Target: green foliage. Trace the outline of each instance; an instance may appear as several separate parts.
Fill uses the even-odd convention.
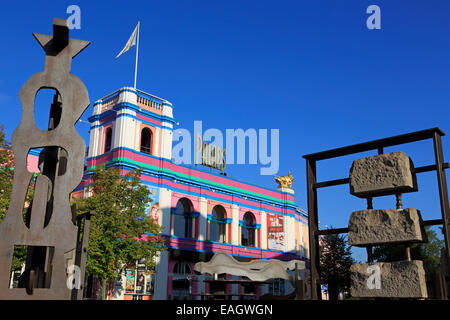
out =
[[[0,124],[0,223],[2,222],[7,212],[9,207],[14,175],[14,156],[10,142],[6,140],[6,135],[4,131],[4,126]],[[27,251],[25,246],[20,246],[15,249],[12,264],[11,270],[14,271],[20,270],[25,262]],[[34,174],[30,183],[30,187],[27,192],[23,213],[25,217],[28,205],[32,202],[34,194],[34,185],[37,175],[38,174]]]
[[[349,290],[350,276],[350,268],[353,262],[351,251],[351,247],[348,245],[346,237],[344,235],[334,234],[326,235],[320,238],[320,264],[321,278],[328,280],[330,285],[330,280],[334,281],[338,280],[338,282],[333,282],[341,289],[345,291]],[[339,291],[335,288],[334,296]],[[330,300],[331,298],[331,292],[330,294]]]
[[[444,241],[438,238],[436,231],[428,227],[427,226],[426,231],[428,239],[428,243],[419,243],[411,245],[410,250],[412,260],[420,260],[424,261],[424,267],[428,275],[433,275],[440,272],[440,268],[439,267],[441,250],[444,246]],[[404,260],[406,259],[405,246],[401,245],[384,245],[374,247],[373,254],[374,260],[378,262],[390,262]]]
[[[104,165],[96,167],[88,190],[92,193],[90,197],[75,200],[78,206],[78,212],[81,214],[85,212],[95,211],[95,215],[91,218],[91,222],[86,270],[87,274],[95,274],[99,280],[112,280],[118,277],[125,268],[134,268],[136,260],[145,259],[146,267],[154,267],[154,258],[160,251],[165,250],[163,239],[160,235],[162,227],[156,224],[148,216],[145,211],[150,200],[150,191],[140,183],[141,170],[134,170],[121,177],[121,168],[113,167],[106,169]],[[150,233],[155,236],[144,237],[144,233]]]
[[[6,135],[4,131],[4,126],[0,124],[0,185],[0,222],[3,220],[6,214],[9,207],[10,195],[12,190],[13,178],[14,158],[10,143],[6,139]]]
[[[27,246],[16,246],[14,251],[12,263],[11,267],[11,271],[20,271],[22,268],[26,260],[27,252]]]

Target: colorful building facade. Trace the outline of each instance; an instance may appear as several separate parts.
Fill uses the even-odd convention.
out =
[[[209,260],[214,253],[220,250],[228,252],[240,260],[273,258],[282,260],[301,259],[308,262],[308,236],[307,219],[303,211],[295,204],[293,191],[289,189],[274,190],[244,182],[194,166],[176,164],[172,159],[172,137],[175,123],[172,104],[166,100],[133,88],[125,87],[95,102],[93,115],[89,119],[91,125],[87,164],[84,180],[74,192],[73,196],[87,196],[85,186],[93,169],[104,162],[108,166],[121,166],[123,174],[137,168],[143,168],[142,181],[151,191],[153,200],[148,207],[148,212],[164,227],[163,234],[168,250],[162,253],[158,259],[155,274],[144,276],[145,272],[138,267],[137,273],[128,272],[115,282],[110,295],[111,299],[130,299],[138,297],[146,299],[198,299],[211,288],[204,280],[209,277],[193,273],[196,262]],[[257,297],[263,293],[282,292],[283,282],[277,287],[266,285],[253,289]],[[238,285],[228,285],[225,291],[231,293],[240,292],[244,289]]]

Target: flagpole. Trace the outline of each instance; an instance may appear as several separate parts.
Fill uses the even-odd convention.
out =
[[[140,21],[138,21],[137,39],[136,54],[135,72],[134,85],[134,89],[136,89],[137,72],[138,62],[138,57],[139,41],[140,25]]]

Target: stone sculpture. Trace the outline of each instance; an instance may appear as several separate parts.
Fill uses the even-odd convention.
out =
[[[417,185],[413,163],[403,152],[394,152],[355,160],[350,171],[350,193],[356,196],[367,199],[368,206],[367,210],[355,211],[350,216],[348,237],[349,245],[368,248],[369,262],[366,264],[355,263],[351,267],[351,296],[362,298],[373,298],[377,297],[390,298],[427,298],[427,292],[424,269],[422,261],[411,261],[408,245],[412,243],[426,242],[427,240],[420,211],[414,208],[402,209],[401,193],[417,191]],[[406,260],[387,263],[380,262],[374,263],[371,257],[372,245],[406,245]],[[373,210],[372,205],[372,197],[395,194],[397,198],[397,208]]]

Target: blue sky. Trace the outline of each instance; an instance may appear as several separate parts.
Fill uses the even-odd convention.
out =
[[[21,119],[21,108],[17,93],[31,75],[43,69],[44,54],[31,32],[52,34],[52,18],[67,18],[66,8],[73,3],[81,7],[81,30],[73,30],[70,37],[92,41],[91,45],[73,61],[72,72],[83,80],[88,89],[91,103],[123,86],[132,86],[134,75],[134,48],[115,61],[139,19],[141,23],[138,88],[171,101],[179,127],[192,130],[194,120],[202,120],[204,129],[211,128],[276,129],[280,130],[280,174],[293,173],[296,201],[303,209],[307,208],[305,166],[303,155],[338,147],[434,127],[450,133],[450,23],[448,19],[450,4],[446,1],[354,0],[336,1],[127,1],[26,1],[1,3],[0,18],[3,45],[0,54],[0,111],[9,138]],[[346,227],[350,212],[365,208],[365,201],[349,196],[348,187],[336,187],[319,192],[319,217],[323,225]],[[420,208],[425,219],[440,218],[435,173],[426,173],[419,176],[419,193],[404,196],[403,206]],[[271,176],[260,176],[260,165],[234,165],[226,168],[229,176],[256,184],[275,188],[276,184]],[[352,160],[362,155],[326,162],[318,166],[319,180],[343,178],[347,176]],[[413,160],[416,166],[433,164],[432,141],[402,147]],[[367,6],[377,4],[381,10],[381,30],[370,30],[366,28]],[[375,208],[395,207],[394,196],[374,200]],[[82,122],[77,125],[78,132],[88,141],[88,124]],[[447,162],[450,155],[449,138],[444,136],[444,156]],[[85,121],[92,113],[92,104],[81,118]]]

